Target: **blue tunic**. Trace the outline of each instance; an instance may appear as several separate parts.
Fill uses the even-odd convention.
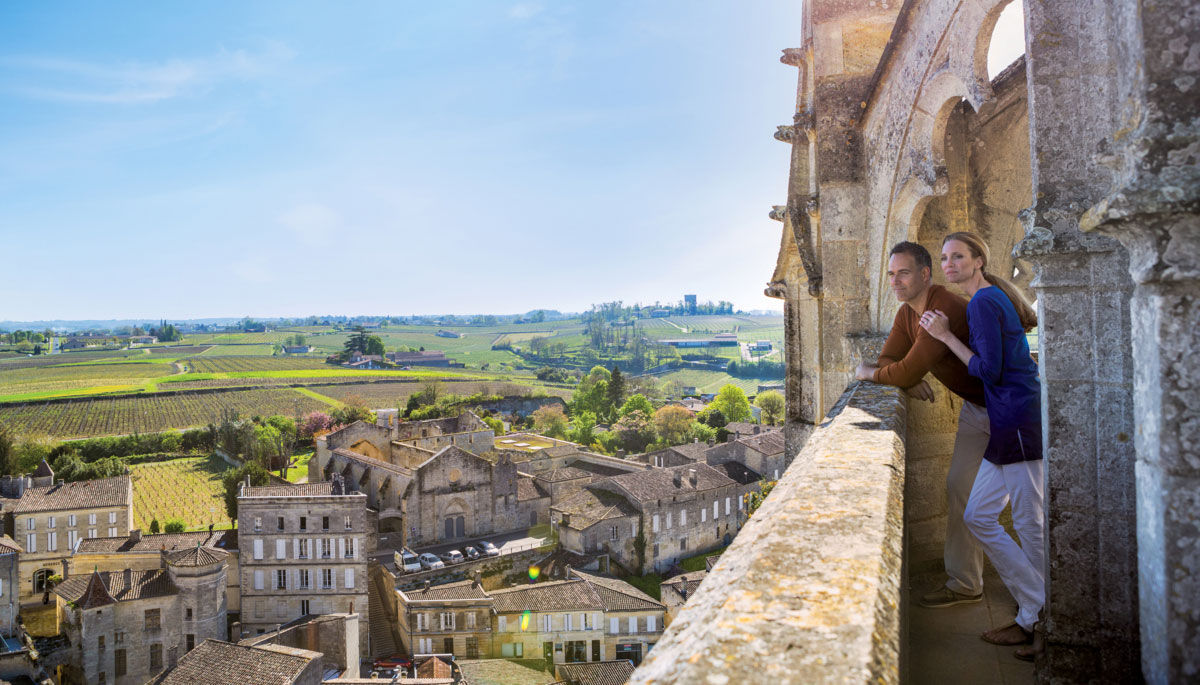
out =
[[[1038,368],[1031,358],[1024,330],[1012,302],[998,287],[990,286],[978,290],[967,305],[970,347],[975,354],[968,365],[968,373],[983,382],[991,433],[984,458],[997,465],[1042,459],[1042,438]]]

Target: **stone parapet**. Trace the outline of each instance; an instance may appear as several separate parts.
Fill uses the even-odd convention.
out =
[[[899,682],[900,675],[903,506],[906,405],[900,389],[866,383],[851,384],[812,435],[760,509],[752,517],[634,675],[630,683],[728,683]]]

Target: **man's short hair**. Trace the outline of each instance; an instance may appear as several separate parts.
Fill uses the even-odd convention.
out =
[[[905,254],[911,256],[917,264],[918,268],[922,267],[927,268],[932,272],[932,261],[931,256],[927,249],[920,244],[909,241],[903,241],[894,245],[889,254],[889,256],[900,254]]]

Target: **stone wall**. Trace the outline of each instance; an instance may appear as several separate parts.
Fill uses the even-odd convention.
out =
[[[754,514],[629,682],[714,682],[725,683],[898,682],[901,639],[900,604],[904,474],[905,403],[899,390],[870,384],[851,385],[811,437],[760,509]]]

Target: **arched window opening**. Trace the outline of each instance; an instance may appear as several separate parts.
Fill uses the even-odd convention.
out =
[[[1001,12],[991,34],[987,54],[987,65],[988,79],[992,80],[1025,53],[1025,43],[1023,5],[1022,0],[1013,0]]]

